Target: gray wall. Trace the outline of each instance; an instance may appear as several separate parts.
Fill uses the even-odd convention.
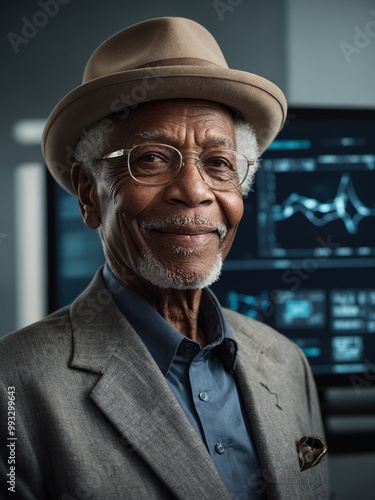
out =
[[[286,45],[287,90],[289,101],[298,104],[329,106],[342,106],[375,107],[375,1],[368,0],[286,0]]]

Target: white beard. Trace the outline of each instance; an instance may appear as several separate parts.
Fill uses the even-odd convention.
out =
[[[174,289],[178,290],[197,289],[201,289],[209,286],[218,280],[220,276],[223,263],[222,254],[219,250],[214,263],[209,272],[203,276],[193,273],[185,273],[182,268],[172,271],[163,264],[154,256],[152,252],[148,250],[141,255],[138,264],[138,271],[139,275],[149,282],[158,287],[164,289]],[[182,253],[180,248],[175,248],[176,253]]]

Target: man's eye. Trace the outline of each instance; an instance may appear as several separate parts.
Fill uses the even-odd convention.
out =
[[[221,169],[233,169],[231,163],[227,160],[223,158],[211,158],[206,160],[205,159],[204,165],[205,167]]]
[[[167,161],[159,155],[152,153],[149,153],[145,154],[134,160],[137,161],[150,163],[159,161],[163,162]]]
[[[162,165],[164,165],[171,162],[171,159],[159,153],[145,153],[138,156],[131,158],[130,157],[130,162],[133,163],[139,163],[137,164],[144,163],[152,163]]]

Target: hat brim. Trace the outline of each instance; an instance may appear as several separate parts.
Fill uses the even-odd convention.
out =
[[[277,135],[284,123],[287,111],[287,103],[284,95],[278,87],[262,77],[242,71],[209,66],[168,66],[144,68],[113,74],[90,81],[74,89],[62,99],[52,111],[47,121],[42,138],[42,149],[47,166],[55,180],[70,193],[75,194],[71,181],[71,168],[74,162],[74,150],[84,130],[114,112],[146,102],[168,99],[188,98],[213,101],[227,106],[236,111],[244,120],[252,125],[257,135],[260,154],[264,151]]]

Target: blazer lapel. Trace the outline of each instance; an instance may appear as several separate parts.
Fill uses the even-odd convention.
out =
[[[283,498],[284,485],[291,481],[295,481],[294,473],[290,465],[290,460],[297,460],[297,451],[287,449],[291,442],[291,433],[294,423],[289,421],[288,407],[292,402],[283,400],[282,382],[278,373],[277,363],[271,353],[273,348],[272,341],[264,340],[261,329],[262,325],[255,323],[257,331],[249,331],[249,324],[241,325],[237,322],[238,316],[233,320],[230,314],[228,318],[239,345],[239,350],[236,369],[236,376],[250,423],[260,465],[259,489],[265,491],[268,499]],[[236,335],[236,331],[241,331],[244,327],[246,331],[246,336]]]
[[[265,491],[268,499],[281,498],[279,489],[283,481],[287,479],[288,471],[282,471],[284,458],[281,454],[283,443],[287,442],[287,433],[285,425],[283,412],[278,392],[275,388],[268,384],[267,377],[263,378],[255,369],[249,367],[239,355],[236,371],[237,379],[241,393],[246,395],[243,401],[247,412],[260,465],[259,489]]]
[[[230,495],[218,473],[205,446],[192,427],[153,359],[140,339],[113,302],[99,275],[97,275],[88,289],[71,307],[74,342],[74,353],[71,366],[92,371],[102,375],[89,396],[121,435],[124,443],[124,448],[131,449],[138,453],[154,472],[177,498],[212,498],[231,499]],[[86,311],[91,303],[92,321],[82,321],[82,311]]]

